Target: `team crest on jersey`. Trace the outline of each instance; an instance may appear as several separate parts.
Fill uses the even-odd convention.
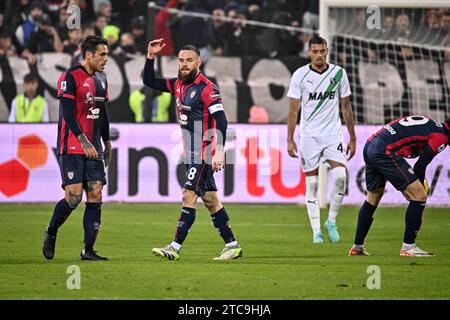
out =
[[[414,174],[414,172],[413,168],[409,167],[408,170],[411,174]]]
[[[90,104],[94,103],[94,97],[92,92],[87,92],[86,95],[85,104]]]
[[[68,178],[71,180],[72,180],[74,176],[74,172],[73,171],[69,171],[67,174]]]
[[[330,82],[332,85],[336,85],[337,83],[336,79],[333,77],[331,79],[330,77]]]
[[[105,91],[105,84],[102,80],[101,85],[102,87]]]
[[[67,83],[66,81],[62,81],[60,87],[61,91],[66,91],[67,87]]]
[[[192,99],[195,95],[197,91],[195,90],[193,90],[190,94],[190,98]]]

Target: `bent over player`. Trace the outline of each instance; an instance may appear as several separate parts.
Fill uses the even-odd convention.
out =
[[[53,259],[55,253],[56,237],[58,230],[81,201],[84,188],[87,198],[83,221],[84,233],[84,243],[80,256],[80,260],[108,260],[96,254],[94,247],[101,221],[102,189],[106,181],[104,168],[110,163],[111,143],[109,133],[109,118],[106,106],[108,98],[108,85],[106,77],[103,71],[108,60],[108,49],[106,40],[96,36],[88,36],[81,46],[83,57],[82,62],[64,72],[58,80],[58,96],[60,100],[57,147],[58,158],[62,180],[62,187],[65,191],[65,197],[56,204],[53,214],[44,234],[44,238],[42,250],[46,259]],[[105,147],[103,150],[101,139]]]
[[[422,216],[427,198],[427,193],[424,187],[426,167],[438,153],[442,152],[449,143],[450,119],[441,123],[424,116],[416,115],[397,119],[387,124],[369,138],[365,145],[363,152],[364,157],[367,192],[367,197],[360,209],[358,219],[354,244],[349,252],[349,256],[368,255],[364,247],[364,240],[370,229],[375,211],[384,193],[386,181],[390,182],[409,202],[406,212],[404,236],[400,256],[431,256],[435,254],[422,250],[416,246],[415,241],[422,223]],[[413,169],[404,158],[415,158],[419,157]]]
[[[155,78],[154,67],[154,59],[164,46],[163,39],[158,39],[149,42],[143,80],[144,84],[158,90],[172,93],[176,99],[177,116],[182,132],[184,151],[184,161],[186,168],[186,179],[183,189],[182,199],[183,205],[178,222],[174,239],[170,244],[163,248],[153,248],[154,254],[170,260],[178,260],[181,247],[196,217],[196,206],[198,197],[200,196],[211,215],[213,224],[225,242],[225,247],[215,260],[228,260],[242,257],[242,249],[236,240],[228,223],[229,219],[227,212],[218,197],[213,174],[223,168],[225,163],[224,146],[226,137],[227,121],[218,88],[200,72],[199,68],[202,63],[199,50],[195,46],[189,45],[182,47],[178,54],[178,78],[168,79],[161,79]]]

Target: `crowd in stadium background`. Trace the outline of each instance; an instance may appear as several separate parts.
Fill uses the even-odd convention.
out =
[[[319,0],[304,1],[284,0],[269,1],[259,0],[157,0],[156,5],[188,11],[212,14],[213,20],[207,20],[194,17],[171,14],[164,10],[157,12],[154,26],[156,37],[164,37],[168,43],[162,54],[172,55],[185,44],[193,44],[200,48],[207,48],[211,50],[211,54],[227,56],[252,55],[274,57],[278,55],[289,55],[308,54],[305,45],[309,39],[309,34],[249,26],[245,25],[245,20],[251,20],[317,30],[318,24]],[[34,62],[33,54],[41,52],[63,52],[75,54],[82,39],[93,33],[108,39],[112,53],[145,54],[148,38],[146,33],[148,0],[119,1],[115,0],[21,0],[19,6],[16,1],[9,0],[0,3],[0,31],[1,35],[0,54],[10,56],[17,55],[28,58],[30,64]],[[366,26],[366,15],[364,9],[353,12],[354,23],[339,27],[348,29],[351,34],[387,40],[409,39],[418,42],[442,46],[449,45],[450,10],[438,9],[429,9],[423,14],[415,15],[407,10],[393,9],[384,14],[382,30],[369,30]],[[66,23],[69,15],[66,8],[71,5],[78,5],[81,10],[82,30],[68,30]],[[223,22],[223,17],[240,19],[234,22]],[[410,28],[414,25],[420,27],[420,34],[415,30]]]

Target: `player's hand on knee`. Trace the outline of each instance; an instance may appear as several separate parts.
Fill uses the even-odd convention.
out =
[[[288,144],[288,152],[289,156],[296,158],[298,158],[298,152],[296,143],[293,141],[289,141]]]

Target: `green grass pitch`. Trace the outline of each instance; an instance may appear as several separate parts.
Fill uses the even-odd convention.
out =
[[[379,208],[366,243],[370,257],[348,257],[347,253],[353,241],[358,207],[344,207],[337,220],[342,239],[339,244],[313,244],[311,232],[305,208],[289,205],[226,205],[233,230],[244,250],[243,258],[231,261],[212,261],[224,246],[203,205],[199,205],[196,221],[183,247],[180,261],[166,261],[151,255],[151,248],[165,245],[172,240],[180,206],[169,204],[117,204],[107,203],[103,205],[102,226],[96,245],[99,254],[111,258],[105,262],[80,261],[79,256],[83,237],[82,220],[84,204],[79,207],[59,231],[55,258],[51,261],[45,260],[41,252],[43,231],[50,218],[53,204],[1,204],[0,209],[0,299],[248,299],[252,300],[343,299],[450,299],[450,217],[448,208],[426,208],[424,222],[417,244],[422,248],[437,253],[435,258],[407,258],[399,256],[404,224],[404,208]],[[72,265],[80,266],[81,289],[72,291],[67,288],[67,268]],[[380,289],[368,289],[367,280],[371,275],[366,268],[374,264],[380,268]],[[328,214],[322,209],[322,224]]]

